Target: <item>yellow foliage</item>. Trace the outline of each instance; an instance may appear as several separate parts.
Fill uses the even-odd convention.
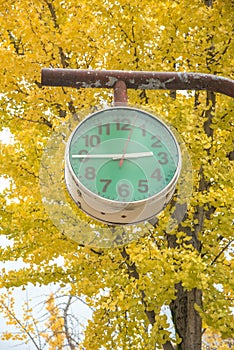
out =
[[[40,317],[40,312],[35,313],[30,305],[31,301],[27,301],[22,307],[21,314],[15,305],[14,299],[11,297],[12,291],[9,292],[1,295],[0,302],[0,310],[6,319],[6,322],[12,331],[8,331],[2,332],[1,337],[3,341],[11,340],[16,341],[22,341],[26,343],[30,341],[38,349],[40,343],[42,347],[43,341],[46,345],[46,349],[51,350],[57,350],[64,349],[66,338],[64,323],[64,317],[55,300],[56,296],[52,293],[45,302],[45,309],[47,313],[43,310],[43,320],[37,319],[35,317]]]
[[[202,350],[216,350],[214,349],[221,350],[229,350],[233,348],[234,346],[234,342],[233,338],[226,339],[222,339],[221,335],[220,334],[215,332],[214,330],[209,328],[208,330],[207,328],[203,337],[204,342],[202,343],[204,344]]]
[[[64,125],[69,129],[71,120],[77,123],[89,111],[112,101],[112,91],[97,89],[75,89],[56,87],[42,87],[40,75],[43,67],[84,69],[197,72],[208,73],[234,78],[233,41],[232,37],[234,14],[232,1],[212,0],[212,6],[206,6],[205,1],[133,0],[105,1],[11,0],[0,2],[0,130],[7,127],[14,136],[14,144],[0,144],[0,175],[11,179],[11,185],[0,197],[1,208],[0,215],[1,220],[0,233],[9,240],[10,245],[0,248],[1,263],[20,260],[28,264],[18,270],[2,271],[0,278],[0,286],[6,288],[40,284],[58,283],[71,286],[72,292],[78,296],[85,295],[95,312],[84,333],[84,343],[87,349],[95,350],[104,347],[112,349],[123,348],[127,342],[133,349],[152,348],[152,344],[162,347],[166,340],[180,341],[174,333],[167,330],[168,325],[164,317],[158,317],[151,331],[146,311],[154,311],[158,316],[165,305],[169,305],[175,298],[175,285],[181,282],[185,289],[201,288],[203,292],[203,307],[199,309],[205,323],[227,338],[233,333],[231,308],[233,284],[231,252],[233,241],[233,190],[234,186],[233,143],[233,99],[216,93],[215,104],[206,92],[177,93],[176,100],[171,97],[169,91],[128,91],[130,105],[146,107],[150,111],[160,115],[176,128],[187,148],[192,165],[192,196],[185,200],[188,209],[179,227],[169,230],[169,222],[173,209],[169,206],[160,217],[158,227],[141,224],[141,237],[127,245],[124,256],[122,248],[104,249],[83,246],[82,242],[75,242],[57,229],[49,217],[41,198],[39,177],[42,157],[47,144],[56,130]],[[43,334],[51,349],[62,346],[65,337],[60,332],[65,326],[52,296],[47,305],[50,316],[48,324],[54,335]],[[80,213],[79,220],[84,223],[77,228],[70,222],[79,232],[82,237],[94,238],[90,233],[93,227],[99,232],[106,232],[103,227]],[[24,321],[28,331],[34,332],[29,323],[31,310],[25,311]],[[119,228],[120,236],[136,237],[129,228]],[[168,247],[168,240],[174,238],[174,246]],[[15,317],[9,317],[9,323],[16,325]],[[61,173],[61,192],[65,189]],[[184,205],[184,198],[178,198],[179,203]],[[63,260],[62,264],[57,263],[57,257]],[[10,331],[5,337],[12,340]],[[199,249],[193,248],[198,241]],[[11,309],[14,301],[9,299]]]

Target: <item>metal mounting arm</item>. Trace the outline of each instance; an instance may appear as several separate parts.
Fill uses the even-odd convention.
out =
[[[57,69],[48,68],[42,69],[42,86],[63,86],[77,88],[110,88],[114,89],[115,102],[127,103],[127,89],[172,90],[206,90],[221,93],[234,98],[234,80],[229,79],[224,77],[215,75],[198,73],[166,72],[125,71],[103,70],[88,70],[66,69]]]

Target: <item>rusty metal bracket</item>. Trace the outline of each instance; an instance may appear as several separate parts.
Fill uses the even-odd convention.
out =
[[[127,89],[138,89],[143,90],[147,89],[152,90],[206,90],[220,93],[234,98],[234,80],[220,76],[210,74],[178,72],[157,72],[135,71],[101,70],[88,70],[43,68],[42,71],[41,81],[43,86],[58,86],[78,88],[110,88],[114,89],[114,99],[115,103],[127,104]]]

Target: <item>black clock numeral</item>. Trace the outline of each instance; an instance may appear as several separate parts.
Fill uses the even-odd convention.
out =
[[[124,124],[121,126],[121,130],[124,131],[131,131],[132,127],[130,124]]]
[[[143,137],[147,135],[146,134],[145,124],[141,124],[143,125],[139,126],[140,130],[141,130],[142,134]]]
[[[157,140],[151,144],[151,147],[156,148],[161,148],[162,147],[161,140],[157,137],[159,136],[153,136],[152,135],[151,140]]]
[[[96,172],[94,167],[86,167],[85,169],[85,173],[84,175],[87,180],[91,180],[95,179],[96,175]]]
[[[156,168],[151,175],[151,178],[156,179],[158,181],[160,181],[162,179],[161,172],[159,168]]]
[[[96,145],[100,144],[101,140],[99,136],[97,135],[84,135],[81,137],[85,139],[85,146],[87,147],[91,147],[89,146],[93,147],[98,146]]]
[[[119,196],[125,198],[125,197],[129,197],[130,193],[130,189],[128,184],[120,184],[118,187],[118,192]]]
[[[138,190],[139,192],[144,193],[148,192],[148,181],[146,180],[139,180],[138,183]]]
[[[100,182],[104,183],[104,185],[102,189],[102,192],[106,192],[109,185],[111,184],[112,180],[110,179],[100,179]]]
[[[81,150],[77,153],[80,155],[84,155],[88,154],[88,151],[86,150]],[[79,158],[79,161],[85,163],[83,162],[87,162],[89,160],[84,158]]]
[[[105,134],[106,135],[110,135],[110,125],[108,122],[107,124],[99,125],[98,128],[98,134],[101,135]]]
[[[116,130],[119,131],[131,131],[132,127],[130,123],[130,120],[129,119],[125,119],[125,118],[121,120],[117,120],[116,123]]]
[[[159,158],[158,162],[163,165],[164,165],[168,163],[168,154],[164,152],[160,152],[157,154],[157,158],[158,156]]]

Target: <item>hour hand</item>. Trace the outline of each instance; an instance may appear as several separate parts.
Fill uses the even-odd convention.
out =
[[[114,160],[118,160],[124,158],[124,159],[139,158],[153,156],[153,152],[140,152],[136,153],[128,153],[123,155],[122,153],[118,154],[88,154],[72,155],[72,158],[89,159],[103,159],[105,158]]]
[[[124,159],[139,158],[153,156],[153,152],[140,152],[136,153],[132,153],[120,154],[112,155],[112,159],[115,160]]]

